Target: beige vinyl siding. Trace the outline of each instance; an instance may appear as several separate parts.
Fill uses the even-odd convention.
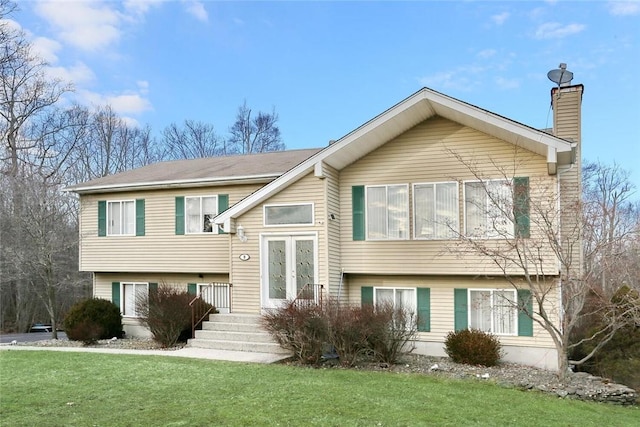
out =
[[[477,279],[461,276],[406,276],[400,275],[392,276],[356,275],[348,275],[348,294],[349,302],[355,304],[361,303],[361,287],[365,286],[380,287],[421,287],[430,288],[430,312],[431,332],[420,332],[418,339],[422,341],[439,342],[444,342],[446,335],[454,329],[454,288],[477,289],[513,289],[512,285],[507,282],[504,278],[496,277]],[[507,336],[500,336],[500,341],[505,345],[509,345],[529,347],[554,348],[553,342],[549,334],[534,321],[533,337]],[[548,311],[557,317],[558,309],[557,289],[553,289],[549,294],[546,307]]]
[[[207,187],[191,189],[178,189],[109,194],[85,195],[81,196],[80,271],[115,272],[119,271],[138,272],[229,273],[229,234],[175,235],[175,196],[188,196],[228,194],[230,206],[257,189],[259,185],[237,185],[222,187]],[[125,200],[145,198],[145,236],[98,236],[98,200]]]
[[[437,117],[425,121],[344,169],[340,173],[340,214],[342,266],[347,273],[378,274],[487,274],[499,274],[500,270],[490,261],[477,254],[466,254],[462,255],[455,240],[413,240],[413,215],[412,184],[433,182],[458,181],[460,194],[459,217],[460,231],[464,230],[464,181],[478,179],[474,172],[480,172],[483,179],[497,179],[505,177],[530,176],[531,199],[555,200],[556,191],[555,178],[547,174],[546,158],[525,150],[472,129],[442,118]],[[372,185],[377,184],[409,184],[410,239],[406,240],[372,241],[352,241],[351,187],[355,185]],[[546,274],[556,274],[557,263],[552,252],[547,250],[544,257],[544,266]],[[540,231],[532,228],[532,236],[540,235]],[[501,242],[495,241],[488,244],[495,245]]]
[[[580,238],[581,229],[575,214],[578,210],[578,205],[582,192],[581,181],[581,116],[582,86],[563,88],[559,97],[557,93],[552,95],[554,111],[554,132],[556,136],[570,140],[577,143],[575,165],[566,169],[559,169],[560,195],[560,207],[562,228],[561,233],[565,247],[565,251],[571,251],[572,259],[577,260],[571,264],[571,274],[580,276],[582,267],[582,245],[576,243]]]
[[[327,249],[327,258],[326,263],[328,282],[328,287],[327,292],[334,297],[338,295],[339,291],[341,274],[340,228],[340,222],[345,220],[340,217],[339,173],[338,171],[328,166],[325,166],[325,194],[327,210],[327,237],[326,241]],[[331,214],[335,214],[335,219],[328,219]]]
[[[229,276],[224,274],[204,274],[202,278],[195,274],[181,274],[169,273],[165,274],[151,273],[96,273],[94,276],[94,297],[103,299],[112,300],[112,282],[127,282],[158,283],[158,285],[164,284],[187,290],[188,283],[213,283],[211,282],[226,283],[229,281]]]
[[[261,308],[261,289],[260,252],[261,234],[278,234],[312,232],[318,235],[318,272],[319,276],[316,281],[319,284],[327,284],[327,267],[322,265],[327,258],[326,240],[327,214],[324,195],[324,180],[317,177],[310,173],[236,219],[236,226],[242,225],[248,238],[247,242],[241,242],[234,234],[231,243],[231,280],[234,285],[234,294],[233,311],[237,312],[258,313]],[[297,203],[313,203],[315,224],[304,226],[289,226],[267,227],[263,226],[263,205],[268,204],[295,204]],[[247,254],[251,258],[247,261],[240,260],[240,254]]]

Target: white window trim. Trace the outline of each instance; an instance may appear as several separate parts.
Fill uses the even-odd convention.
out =
[[[437,181],[433,182],[421,182],[412,184],[412,199],[413,219],[412,223],[413,227],[413,240],[454,240],[458,238],[455,236],[449,238],[433,237],[421,237],[416,234],[417,230],[416,221],[417,217],[416,212],[417,212],[416,205],[416,186],[425,185],[434,185],[434,204],[435,202],[435,197],[436,185],[441,184],[455,184],[456,186],[457,199],[455,216],[456,220],[456,232],[460,234],[460,188],[459,181]]]
[[[469,183],[477,183],[500,182],[509,182],[510,180],[510,185],[513,186],[513,179],[503,178],[494,178],[496,179],[476,180],[467,180],[463,181],[463,197],[462,201],[463,209],[463,225],[462,234],[467,237],[471,239],[486,240],[498,240],[507,238],[509,237],[504,235],[490,236],[485,233],[485,234],[481,236],[471,236],[467,234],[467,221],[466,184]],[[509,238],[512,238],[515,233],[515,224],[512,224],[513,230],[512,234]],[[512,218],[506,218],[509,220],[513,223]],[[488,210],[490,208],[488,206],[484,209]]]
[[[136,319],[141,316],[135,315],[125,315],[125,302],[126,304],[125,297],[125,285],[146,285],[147,295],[148,296],[149,289],[149,282],[121,282],[120,287],[120,303],[121,311],[123,318],[127,318]]]
[[[491,292],[491,330],[492,328],[491,334],[499,336],[518,336],[518,309],[517,305],[518,297],[516,289],[502,288],[471,288],[467,290],[467,299],[468,303],[467,312],[467,327],[471,329],[471,291],[487,291]],[[513,301],[517,302],[512,306],[514,331],[511,333],[497,333],[492,331],[495,330],[493,314],[493,291],[506,292],[504,291],[513,292]]]
[[[185,235],[202,235],[219,234],[219,226],[212,221],[219,213],[219,204],[218,195],[198,195],[196,196],[184,196],[184,229]],[[202,206],[202,198],[215,198],[215,206],[216,212],[211,220],[212,228],[212,232],[197,231],[199,232],[189,232],[188,227],[188,222],[187,199],[195,199],[200,199],[200,223],[202,224],[203,219]]]
[[[281,203],[267,204],[263,205],[263,227],[273,227],[277,228],[288,227],[310,226],[315,224],[315,204],[312,202],[304,202],[300,203]],[[303,223],[281,224],[267,224],[267,216],[266,211],[268,207],[285,207],[288,206],[311,206],[311,223]]]
[[[409,184],[403,183],[399,184],[382,184],[366,185],[364,193],[365,193],[364,208],[365,216],[364,214],[365,224],[365,240],[370,241],[401,241],[410,240],[411,235],[410,228],[411,227],[410,214],[411,207],[409,189]],[[406,233],[406,237],[402,238],[369,238],[369,233],[368,190],[370,188],[387,187],[393,187],[396,186],[402,186],[406,188],[407,193],[406,220],[407,228]],[[388,203],[387,205],[387,237],[388,235]]]
[[[106,235],[110,237],[117,237],[136,236],[136,199],[123,199],[121,200],[108,200],[106,204]],[[113,234],[109,232],[111,228],[110,223],[111,219],[109,205],[113,203],[120,203],[120,207],[121,231],[123,224],[122,218],[123,219],[122,211],[123,203],[128,202],[133,202],[133,233],[125,233]]]

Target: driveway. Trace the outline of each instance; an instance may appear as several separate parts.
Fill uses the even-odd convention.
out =
[[[51,332],[34,332],[32,333],[4,334],[0,334],[0,344],[8,344],[15,340],[19,342],[32,342],[51,339]],[[58,332],[58,339],[67,339],[65,332]]]

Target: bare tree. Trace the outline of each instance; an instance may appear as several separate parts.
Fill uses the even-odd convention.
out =
[[[143,128],[127,124],[109,105],[99,107],[92,111],[85,107],[78,107],[75,111],[78,117],[77,121],[84,120],[86,125],[77,134],[81,142],[72,154],[69,173],[71,182],[81,182],[86,181],[146,165],[160,160],[161,156],[156,146],[156,142],[151,136],[151,131],[148,126]]]
[[[247,105],[245,100],[243,105],[238,108],[235,124],[229,129],[230,135],[227,146],[229,153],[235,153],[248,154],[284,150],[285,146],[281,139],[280,131],[277,125],[278,116],[274,108],[270,114],[262,112],[258,112],[256,116],[252,118],[252,111]]]
[[[625,283],[632,286],[639,280],[630,270],[634,263],[629,257],[634,240],[637,236],[640,219],[640,202],[634,202],[635,186],[629,181],[630,173],[614,163],[610,166],[598,162],[585,164],[583,193],[584,207],[584,245],[585,267],[593,281],[592,286],[599,287],[601,292],[610,298]]]
[[[596,218],[588,215],[584,219],[586,226],[580,219],[584,206],[581,200],[562,204],[563,208],[577,219],[573,223],[563,220],[554,180],[547,177],[518,177],[516,173],[522,165],[515,161],[508,167],[494,163],[491,173],[478,167],[474,161],[450,151],[468,169],[477,181],[465,184],[465,206],[468,215],[475,212],[479,221],[466,220],[466,230],[456,230],[457,241],[448,249],[462,256],[477,256],[494,266],[513,288],[530,290],[531,301],[508,301],[530,317],[548,333],[554,343],[558,356],[559,376],[564,379],[570,364],[579,365],[588,360],[622,328],[640,315],[638,302],[627,304],[614,303],[610,298],[590,286],[593,282],[591,276],[596,269],[582,270],[580,257],[574,256],[582,243],[582,233]],[[578,342],[572,342],[573,333],[583,320],[594,316],[604,320],[598,329]],[[579,360],[570,360],[571,351],[586,340],[594,342],[593,350]],[[586,305],[587,299],[597,299],[597,303]]]
[[[62,305],[53,290],[60,287],[65,276],[65,294],[72,289],[70,277],[79,278],[77,271],[77,251],[73,248],[77,243],[77,218],[68,212],[69,203],[58,190],[71,154],[78,145],[78,133],[84,125],[72,109],[64,110],[57,108],[58,101],[72,86],[47,75],[47,64],[32,53],[32,49],[24,33],[0,20],[0,35],[3,43],[0,47],[0,135],[3,141],[0,168],[2,180],[2,200],[0,215],[0,292],[2,329],[8,327],[26,331],[32,321],[48,319],[55,326],[58,320],[58,310]],[[12,10],[13,4],[2,0],[0,4],[0,19]]]
[[[173,123],[165,128],[163,132],[163,140],[167,159],[191,159],[226,155],[225,142],[217,136],[213,125],[199,121],[185,120],[182,126]]]

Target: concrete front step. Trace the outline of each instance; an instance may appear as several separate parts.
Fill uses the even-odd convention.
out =
[[[256,332],[255,328],[250,332],[243,332],[224,330],[195,330],[195,339],[212,340],[238,341],[247,342],[275,343],[272,338],[267,332]]]
[[[284,349],[277,344],[273,343],[257,342],[230,341],[226,340],[211,340],[195,338],[188,341],[188,346],[193,347],[214,349],[219,350],[240,351],[261,353],[284,354],[290,354],[290,352]]]
[[[188,341],[188,347],[233,351],[280,354],[286,355],[291,353],[280,347],[260,325],[260,315],[231,313],[232,314],[217,314],[211,315],[209,321],[202,322],[202,330],[195,331],[195,338]]]
[[[211,314],[209,317],[209,322],[237,323],[259,325],[260,323],[261,316],[255,314],[233,313],[228,314]]]

